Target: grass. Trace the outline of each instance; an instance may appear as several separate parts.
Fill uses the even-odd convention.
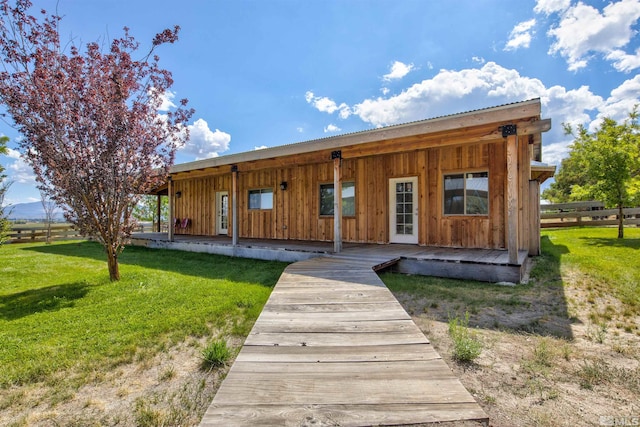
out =
[[[640,255],[640,228],[634,227],[626,227],[624,239],[617,239],[617,228],[573,228],[544,231],[543,235],[547,237],[550,246],[570,248],[566,253],[553,255],[561,256],[561,269],[565,272],[570,269],[578,270],[585,278],[584,282],[588,286],[594,297],[610,295],[620,300],[629,314],[633,313],[640,314]]]
[[[467,311],[462,319],[455,317],[449,320],[448,325],[449,334],[453,343],[453,351],[452,353],[455,360],[462,363],[469,363],[474,361],[480,354],[482,350],[482,344],[475,333],[468,328],[469,318],[469,314]]]
[[[202,352],[203,362],[203,368],[214,368],[224,366],[232,356],[232,351],[228,346],[226,340],[222,339],[218,339],[210,343]]]
[[[534,311],[538,305],[544,304],[550,315],[566,318],[568,324],[576,320],[570,311],[564,290],[568,277],[579,282],[571,285],[583,287],[589,292],[593,307],[591,322],[598,324],[609,321],[616,315],[629,318],[640,312],[640,228],[629,228],[625,230],[625,240],[617,240],[617,228],[574,228],[567,229],[544,230],[542,237],[542,256],[536,258],[536,263],[531,272],[531,284],[508,287],[479,282],[385,273],[380,276],[387,286],[397,295],[407,295],[409,300],[425,299],[432,301],[430,307],[437,311],[438,307],[452,307],[457,315],[462,315],[466,310],[472,314],[470,322],[476,326],[490,326],[478,324],[478,314],[488,309],[499,310],[509,314],[525,311]],[[533,333],[545,333],[544,312],[539,319],[532,319],[528,324],[514,325],[491,325],[497,329],[505,327]],[[619,307],[598,304],[598,298],[614,297],[619,303]],[[552,335],[571,338],[565,324],[560,330],[551,331]],[[626,330],[637,327],[628,323],[621,323]]]
[[[122,281],[109,282],[106,260],[100,245],[90,242],[63,242],[50,245],[40,244],[7,245],[0,248],[0,381],[0,387],[38,382],[56,383],[62,378],[74,388],[119,364],[152,357],[159,352],[189,337],[199,337],[223,333],[246,337],[286,264],[175,251],[128,247],[120,257]]]

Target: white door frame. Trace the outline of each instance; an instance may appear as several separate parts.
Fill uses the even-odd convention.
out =
[[[229,213],[229,196],[228,191],[220,191],[216,193],[216,230],[217,234],[222,235],[228,235]],[[226,196],[226,212],[223,212],[223,197]],[[226,224],[224,223],[223,218],[223,213],[226,213]]]
[[[395,243],[418,244],[419,205],[418,194],[418,177],[414,176],[413,177],[393,178],[389,178],[389,239],[390,243]],[[401,201],[397,200],[398,196],[397,187],[398,184],[410,184],[412,188],[408,192],[404,187],[401,195],[403,198],[410,197],[411,201]],[[403,212],[397,212],[398,206]],[[406,215],[412,216],[406,219]]]

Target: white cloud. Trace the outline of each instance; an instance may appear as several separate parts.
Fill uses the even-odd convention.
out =
[[[167,91],[162,95],[161,100],[162,98],[162,103],[159,109],[161,111],[167,111],[173,108],[174,108],[178,107],[173,103],[173,99],[175,98],[175,93],[170,91]]]
[[[313,92],[307,91],[305,95],[306,101],[319,111],[329,113],[327,114],[332,114],[338,110],[340,118],[345,119],[351,115],[351,111],[346,103],[342,103],[338,106],[336,102],[327,97],[319,97],[315,96]]]
[[[624,120],[628,117],[628,113],[633,109],[635,105],[640,105],[640,75],[636,75],[635,77],[624,82],[618,87],[611,91],[609,98],[607,98],[604,106],[599,110],[598,119],[600,120],[605,117],[608,117],[618,121]]]
[[[185,153],[194,156],[196,160],[207,158],[216,157],[221,153],[228,149],[231,138],[229,134],[218,129],[211,131],[207,123],[204,119],[198,119],[193,124],[188,126],[190,134],[189,141],[180,149]]]
[[[268,148],[268,146],[264,145],[260,145],[262,146],[254,146],[254,151],[258,150],[262,150]]]
[[[511,32],[509,39],[504,49],[507,51],[512,50],[516,50],[520,48],[529,48],[532,37],[534,33],[535,33],[533,29],[536,23],[536,19],[532,19],[527,21],[522,22],[516,25]]]
[[[7,148],[7,152],[6,156],[9,158],[16,159],[21,159],[22,156],[21,156],[20,152],[11,148]]]
[[[341,128],[333,124],[330,124],[324,128],[324,132],[327,133],[332,132],[336,132],[341,131]]]
[[[563,12],[569,8],[570,4],[570,0],[538,0],[536,5],[534,8],[534,12],[539,13],[543,13],[549,15],[554,13]]]
[[[383,80],[388,81],[400,79],[405,76],[414,69],[414,64],[405,64],[399,61],[395,61],[391,66],[389,73],[383,76]]]
[[[32,168],[27,163],[18,151],[10,148],[8,148],[7,157],[15,160],[7,165],[6,171],[9,181],[11,181],[22,184],[36,184],[35,175]]]
[[[566,139],[562,141],[550,143],[545,145],[543,149],[543,159],[544,163],[555,165],[560,165],[560,164],[564,158],[568,157],[570,150],[571,139]]]
[[[390,89],[386,87],[384,87],[380,89],[383,95],[387,95],[390,91]]]
[[[302,133],[304,132],[304,128],[302,127],[298,127],[296,128],[297,132]]]
[[[550,55],[557,53],[566,58],[570,72],[586,67],[590,55],[597,53],[603,54],[605,58],[615,61],[618,67],[623,67],[625,63],[624,59],[620,63],[620,53],[614,53],[628,44],[634,34],[633,26],[640,17],[640,0],[620,0],[620,1],[608,4],[601,12],[592,6],[579,2],[562,13],[560,23],[548,31],[548,35],[556,39],[549,50]]]
[[[473,62],[481,65],[485,63],[487,61],[482,57],[473,56],[472,59]]]
[[[606,55],[606,59],[612,61],[615,69],[621,72],[629,72],[637,68],[640,68],[640,47],[635,52],[635,54],[628,54],[621,50],[615,50]]]

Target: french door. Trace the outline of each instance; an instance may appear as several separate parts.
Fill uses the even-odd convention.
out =
[[[229,211],[229,197],[228,192],[216,192],[216,227],[218,235],[228,235]]]
[[[418,244],[418,181],[417,177],[407,177],[405,178],[394,178],[389,180],[389,197],[390,243],[399,243]]]

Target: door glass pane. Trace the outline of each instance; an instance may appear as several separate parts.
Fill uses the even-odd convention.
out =
[[[221,198],[221,214],[220,225],[221,229],[226,230],[228,227],[228,195],[222,195]]]
[[[412,192],[413,188],[412,182],[396,183],[396,234],[409,235],[413,235],[413,196]]]

